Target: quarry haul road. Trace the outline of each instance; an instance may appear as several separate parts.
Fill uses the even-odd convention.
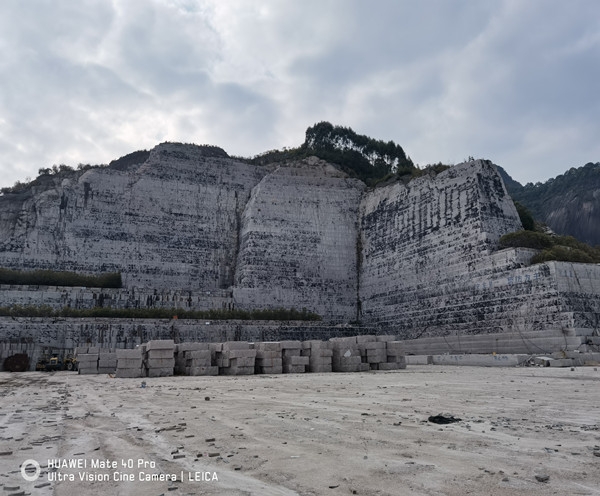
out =
[[[0,373],[0,487],[4,495],[19,494],[73,496],[104,494],[119,495],[346,495],[393,496],[405,494],[457,496],[467,494],[503,495],[600,494],[600,372],[594,368],[486,368],[435,366],[410,366],[406,370],[389,372],[200,377],[125,379],[61,372]],[[29,482],[21,475],[21,464],[32,459],[41,465],[39,478]],[[429,416],[444,412],[463,419],[455,424],[439,425],[427,421]],[[35,477],[35,466],[28,462],[27,478]]]

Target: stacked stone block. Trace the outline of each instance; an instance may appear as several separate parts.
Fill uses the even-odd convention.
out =
[[[332,372],[332,358],[333,354],[332,347],[332,343],[318,340],[310,340],[302,342],[302,348],[301,355],[309,358],[308,372]]]
[[[174,355],[175,351],[175,345],[173,340],[151,340],[146,345],[146,352],[144,361],[146,370],[146,375],[149,377],[166,377],[174,375],[175,361]]]
[[[255,362],[255,374],[279,374],[283,373],[282,352],[281,342],[260,342],[255,344],[256,355]]]
[[[174,356],[175,362],[174,373],[177,375],[187,375],[186,370],[186,361],[185,352],[198,350],[207,349],[208,345],[205,343],[189,342],[184,343],[176,344],[174,348]]]
[[[94,374],[98,374],[99,347],[90,347],[86,348],[78,347],[76,350],[78,365],[78,373],[81,375]]]
[[[302,356],[302,341],[289,340],[281,342],[283,373],[305,373],[309,365],[310,358],[306,356]]]
[[[218,367],[213,365],[212,354],[209,343],[183,343],[175,346],[175,373],[182,375],[196,376],[207,375],[218,375]]]
[[[386,343],[382,341],[378,341],[375,335],[363,335],[356,337],[358,347],[360,351],[362,363],[369,365],[370,370],[379,370],[379,364],[387,362]]]
[[[221,343],[188,342],[175,345],[173,340],[153,340],[134,349],[100,349],[96,347],[80,347],[76,349],[81,374],[110,373],[116,370],[116,377],[166,377],[174,374],[194,376],[203,375],[240,375],[320,372],[356,372],[374,370],[394,370],[407,368],[403,341],[394,341],[395,336],[383,336],[365,335],[345,338],[332,338],[328,341],[310,340],[304,342],[295,340],[251,343],[243,341],[232,341]]]
[[[251,348],[251,343],[239,341],[229,341],[221,344],[221,351],[216,352],[216,357],[220,375],[250,375],[254,374],[255,366],[256,350]]]
[[[117,358],[116,354],[113,349],[106,348],[102,348],[99,350],[98,369],[98,374],[108,374],[115,373],[117,366]]]
[[[117,364],[116,373],[116,377],[121,378],[136,378],[145,376],[145,370],[143,367],[143,347],[132,349],[116,349]]]
[[[212,376],[218,375],[218,368],[216,365],[212,365],[211,352],[207,346],[207,349],[199,350],[190,350],[185,352],[186,366],[186,375],[193,376],[213,375]]]
[[[334,372],[350,372],[367,371],[370,369],[368,363],[363,363],[356,337],[345,337],[341,338],[331,338],[330,341],[332,344],[333,353],[332,360],[332,368]]]
[[[386,356],[387,358],[386,363],[379,363],[379,370],[390,370],[405,369],[407,364],[406,365],[406,360],[404,347],[402,341],[386,341]]]

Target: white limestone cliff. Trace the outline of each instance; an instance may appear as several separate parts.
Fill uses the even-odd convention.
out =
[[[600,322],[600,267],[572,264],[572,270],[560,262],[530,266],[531,251],[519,249],[498,250],[498,237],[521,227],[518,215],[494,165],[483,160],[460,164],[439,174],[371,189],[332,166],[315,158],[259,167],[229,157],[221,149],[166,143],[155,147],[143,163],[100,168],[48,178],[21,193],[0,196],[0,267],[27,269],[37,268],[95,273],[117,270],[123,274],[124,289],[0,287],[0,307],[15,304],[44,304],[85,308],[100,304],[117,307],[177,306],[188,308],[306,308],[321,314],[326,322],[335,323],[357,320],[407,338],[521,330],[534,331],[565,329],[583,334],[597,332]]]

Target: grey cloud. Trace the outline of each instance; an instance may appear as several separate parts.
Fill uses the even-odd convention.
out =
[[[422,2],[324,0],[262,2],[246,0],[164,0],[20,2],[9,0],[0,3],[0,151],[3,186],[36,173],[38,168],[61,162],[106,161],[139,148],[148,148],[165,139],[217,144],[233,154],[251,155],[268,149],[301,144],[305,127],[324,119],[378,138],[397,141],[416,162],[459,161],[470,155],[492,158],[522,181],[542,179],[564,172],[565,168],[599,160],[596,82],[599,74],[598,6],[594,0],[556,1],[503,1],[429,0]]]

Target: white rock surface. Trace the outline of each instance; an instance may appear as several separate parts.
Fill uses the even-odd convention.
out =
[[[600,270],[599,266],[554,262],[530,266],[531,250],[520,249],[497,250],[498,237],[521,227],[518,216],[494,165],[483,160],[460,164],[434,176],[427,175],[409,182],[368,189],[361,183],[316,158],[268,166],[255,166],[231,158],[217,148],[165,143],[153,149],[145,163],[95,169],[45,178],[24,192],[0,196],[0,267],[52,269],[94,273],[121,271],[125,285],[123,289],[65,288],[0,286],[0,306],[21,305],[133,307],[232,308],[306,308],[323,316],[325,324],[358,320],[403,338],[565,330],[572,336],[590,336],[597,332],[600,315]],[[79,344],[87,341],[87,328],[66,322],[68,339],[57,335],[51,339]],[[0,340],[44,332],[25,329],[3,319]],[[99,341],[121,343],[141,336],[121,335],[111,324]],[[205,336],[211,331],[205,326],[199,332]],[[288,339],[274,334],[269,339]]]

